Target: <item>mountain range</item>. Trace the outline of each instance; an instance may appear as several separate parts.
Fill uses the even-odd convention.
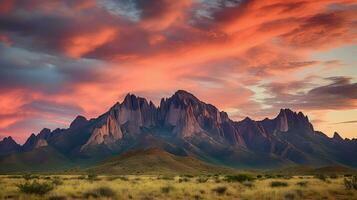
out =
[[[232,121],[225,112],[220,111],[214,106],[201,101],[193,95],[183,90],[179,90],[169,98],[163,98],[159,106],[155,106],[152,102],[132,94],[128,94],[122,102],[114,104],[107,112],[96,118],[89,120],[82,116],[77,116],[68,128],[52,130],[45,128],[39,133],[31,135],[23,145],[19,145],[9,136],[0,141],[0,172],[37,171],[47,171],[68,170],[76,167],[83,168],[94,168],[98,166],[106,166],[106,163],[115,161],[116,165],[127,164],[128,155],[131,155],[131,168],[141,163],[132,161],[132,157],[154,159],[156,154],[165,158],[156,160],[168,160],[183,164],[185,160],[189,160],[187,166],[182,166],[182,169],[190,168],[188,165],[207,166],[222,166],[231,168],[258,169],[272,169],[281,167],[306,165],[317,167],[336,165],[341,165],[356,168],[357,164],[357,139],[344,139],[337,133],[331,138],[320,132],[315,130],[307,117],[301,112],[295,112],[289,109],[281,109],[276,118],[257,121],[247,118],[241,121]],[[144,166],[153,164],[153,162],[147,162]]]

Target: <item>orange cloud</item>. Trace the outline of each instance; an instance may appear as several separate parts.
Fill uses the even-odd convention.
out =
[[[67,39],[65,46],[65,50],[66,54],[72,57],[77,58],[81,57],[83,55],[92,51],[98,47],[106,43],[112,41],[117,32],[117,29],[115,28],[108,27],[101,30],[97,30],[97,32],[80,34]]]

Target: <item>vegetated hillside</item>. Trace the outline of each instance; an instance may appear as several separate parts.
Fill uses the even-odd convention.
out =
[[[169,174],[175,175],[176,174],[192,174],[225,173],[234,173],[236,170],[231,169],[208,164],[194,158],[190,156],[177,156],[157,148],[151,148],[151,149],[131,151],[115,157],[110,158],[102,162],[96,166],[85,170],[88,172],[100,174]]]
[[[73,167],[73,165],[65,156],[58,152],[54,149],[50,147],[43,147],[32,150],[34,151],[25,152],[21,153],[11,154],[0,159],[0,169],[1,173],[27,172],[51,172],[58,171],[66,169]]]

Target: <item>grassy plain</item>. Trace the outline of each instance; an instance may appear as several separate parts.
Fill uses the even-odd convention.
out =
[[[138,199],[142,200],[161,199],[256,199],[326,199],[357,199],[357,188],[347,188],[344,180],[353,180],[351,176],[346,177],[342,175],[337,176],[295,176],[291,177],[285,176],[277,176],[252,174],[248,175],[244,174],[239,176],[210,175],[196,176],[189,175],[183,176],[134,175],[122,176],[68,175],[4,175],[0,176],[0,199],[22,199],[26,200],[43,199],[56,200],[79,199]]]

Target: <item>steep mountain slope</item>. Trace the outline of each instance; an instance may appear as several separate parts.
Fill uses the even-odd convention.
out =
[[[162,99],[159,107],[143,98],[128,94],[122,103],[117,103],[105,113],[97,118],[88,120],[82,116],[78,116],[67,129],[57,129],[53,131],[44,128],[38,135],[31,135],[24,145],[20,147],[13,141],[7,139],[0,142],[1,155],[7,155],[16,152],[20,155],[30,152],[34,152],[38,149],[51,149],[55,152],[79,164],[92,165],[103,159],[130,151],[154,148],[171,153],[176,156],[189,156],[210,163],[242,168],[275,168],[284,166],[305,165],[319,166],[336,165],[344,165],[357,167],[357,140],[343,139],[336,133],[332,139],[320,132],[315,131],[307,116],[300,112],[296,113],[288,109],[281,109],[276,118],[259,121],[255,121],[247,117],[243,120],[238,122],[232,121],[225,112],[220,111],[212,105],[204,103],[193,95],[183,90],[179,90],[169,98]]]

